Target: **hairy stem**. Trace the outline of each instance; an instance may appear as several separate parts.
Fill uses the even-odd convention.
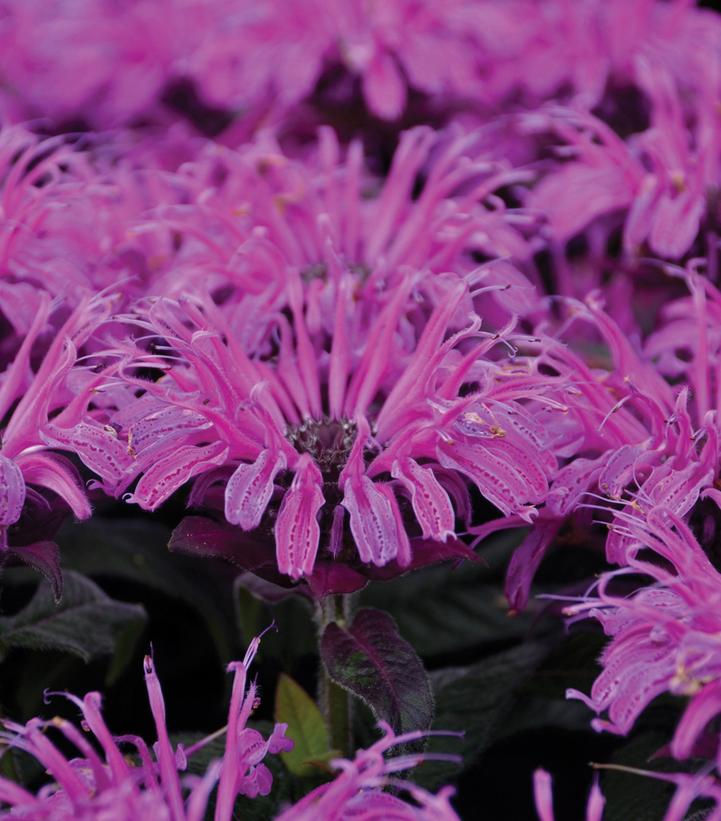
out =
[[[349,756],[352,749],[352,730],[351,695],[331,679],[325,666],[321,660],[319,675],[319,704],[329,730],[331,749],[340,751],[343,756]],[[325,597],[318,602],[318,631],[319,642],[328,624],[335,622],[341,627],[346,627],[350,617],[350,595],[337,594]]]

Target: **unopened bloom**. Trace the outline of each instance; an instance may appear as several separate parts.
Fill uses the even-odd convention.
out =
[[[253,639],[242,662],[235,662],[228,666],[234,677],[223,758],[210,764],[202,778],[181,775],[187,764],[187,758],[202,746],[202,741],[186,749],[180,746],[173,750],[167,731],[162,690],[151,658],[146,656],[144,664],[146,687],[157,734],[157,742],[150,748],[142,738],[135,736],[113,736],[102,717],[100,693],[90,692],[82,699],[66,694],[80,709],[84,720],[82,733],[72,722],[59,718],[48,721],[33,719],[24,726],[7,721],[0,739],[32,756],[48,771],[53,780],[35,795],[5,778],[0,778],[0,806],[10,808],[1,817],[54,821],[70,821],[77,818],[122,821],[151,818],[161,821],[201,821],[205,816],[210,794],[218,784],[215,821],[231,821],[236,796],[268,795],[273,778],[263,762],[266,754],[290,750],[293,742],[285,737],[286,724],[277,724],[267,741],[257,731],[246,726],[257,699],[256,683],[247,683],[248,669],[257,651],[259,639]],[[70,759],[51,741],[46,730],[54,727],[80,755]],[[138,759],[135,763],[123,751],[122,747],[130,747]]]
[[[396,736],[388,724],[381,722],[382,738],[366,749],[358,751],[353,760],[337,759],[330,762],[332,767],[340,772],[334,780],[314,789],[297,803],[280,814],[276,821],[314,821],[321,818],[325,821],[350,821],[360,815],[369,821],[380,821],[391,818],[401,821],[457,821],[458,817],[449,801],[454,791],[449,787],[444,787],[435,795],[416,785],[396,778],[395,774],[409,769],[428,759],[456,758],[430,754],[404,754],[393,757],[385,757],[385,753],[394,747],[423,738],[427,733],[418,731]],[[383,790],[388,787],[402,790],[412,801]]]

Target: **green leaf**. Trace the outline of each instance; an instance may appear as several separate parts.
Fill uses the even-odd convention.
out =
[[[263,603],[239,583],[239,579],[236,579],[233,586],[234,602],[236,624],[245,646],[251,642],[254,636],[258,635],[262,629],[260,622],[263,610]]]
[[[318,707],[302,688],[289,675],[281,674],[276,692],[275,709],[275,721],[288,724],[287,734],[294,742],[294,747],[290,752],[281,753],[282,760],[293,774],[301,776],[318,774],[320,767],[330,759],[337,756],[339,752],[329,750],[330,743],[328,730]]]
[[[377,719],[386,720],[397,733],[428,728],[433,718],[433,697],[429,679],[421,661],[412,646],[402,638],[393,619],[386,613],[378,610],[366,608],[358,611],[350,627],[346,629],[333,622],[327,625],[321,639],[321,656],[331,679],[360,698],[370,707]]]
[[[105,681],[108,686],[115,684],[132,659],[137,645],[145,629],[145,619],[137,619],[128,622],[124,629],[120,631],[115,642],[115,646],[112,659],[106,674]]]
[[[521,537],[519,532],[513,531],[493,537],[492,545],[480,549],[479,555],[490,563],[484,564],[465,563],[457,568],[444,566],[421,569],[404,578],[370,584],[360,595],[363,605],[384,610],[394,618],[401,633],[422,658],[456,653],[488,644],[519,639],[526,635],[530,624],[537,614],[533,612],[533,605],[525,612],[513,617],[509,615],[508,603],[503,594],[502,579],[509,556]]]
[[[443,677],[439,678],[442,687],[437,693],[434,729],[441,731],[455,731],[463,733],[463,738],[432,737],[429,742],[429,751],[456,754],[462,757],[462,767],[468,767],[486,750],[501,733],[518,700],[523,684],[533,673],[548,651],[544,644],[527,642],[512,649],[495,655],[467,668],[463,674],[456,668],[443,685]],[[427,762],[416,770],[414,780],[426,787],[434,789],[458,774],[458,765],[444,762]]]
[[[229,641],[229,620],[219,605],[218,586],[212,576],[208,562],[172,554],[166,549],[172,531],[160,523],[143,518],[115,520],[97,517],[86,522],[69,526],[63,529],[58,540],[61,544],[64,566],[91,577],[120,579],[142,585],[188,604],[202,617],[215,644],[221,659],[227,661],[234,657],[234,651]]]
[[[657,779],[617,770],[602,770],[601,787],[606,799],[604,821],[654,821],[663,818],[674,791],[673,785]],[[658,750],[668,743],[668,734],[661,731],[652,730],[640,734],[630,740],[616,751],[611,758],[612,764],[641,769],[670,772],[684,769],[684,765],[668,759],[653,759]]]
[[[0,648],[23,648],[33,650],[53,650],[74,654],[86,662],[95,657],[114,653],[119,638],[131,625],[145,622],[146,614],[142,606],[113,600],[91,581],[69,570],[65,575],[64,593],[60,602],[56,607],[51,586],[43,581],[26,607],[12,617],[0,618]]]

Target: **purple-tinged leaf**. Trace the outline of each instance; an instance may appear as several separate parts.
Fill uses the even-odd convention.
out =
[[[411,561],[409,565],[402,566],[395,560],[382,567],[369,566],[363,569],[363,573],[369,578],[380,580],[390,579],[418,569],[451,560],[461,561],[466,560],[476,563],[484,561],[472,549],[456,538],[450,538],[445,542],[441,542],[430,539],[416,538],[411,541]]]
[[[313,573],[305,579],[313,595],[317,598],[332,594],[345,594],[354,592],[366,586],[368,582],[368,576],[345,564],[333,562],[317,562]],[[369,566],[376,569],[374,565]]]
[[[249,571],[240,574],[235,580],[234,587],[237,597],[239,589],[245,590],[254,598],[267,604],[274,605],[291,598],[310,595],[304,585],[282,586],[259,576]]]
[[[275,566],[274,546],[269,542],[266,544],[261,540],[248,537],[236,527],[201,516],[188,516],[183,519],[173,532],[168,545],[169,550],[195,556],[223,559],[244,570],[254,570],[264,566]]]
[[[345,628],[333,622],[327,626],[321,639],[321,657],[330,676],[337,684],[353,693],[367,703],[377,718],[387,721],[396,732],[428,728],[433,718],[434,705],[430,682],[421,662],[412,646],[401,637],[393,618],[379,610],[366,608],[358,611],[350,628]]]
[[[60,553],[57,543],[50,541],[41,541],[33,544],[9,550],[10,555],[41,573],[50,584],[53,592],[53,596],[56,603],[60,601],[63,589],[63,579],[60,562]]]

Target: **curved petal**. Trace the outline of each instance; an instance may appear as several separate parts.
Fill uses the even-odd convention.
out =
[[[160,460],[143,475],[129,501],[139,504],[144,509],[152,511],[158,507],[193,476],[210,468],[223,463],[227,457],[228,446],[221,442],[216,442],[202,447],[188,446],[182,447],[173,453]]]
[[[285,573],[295,578],[312,573],[319,544],[320,532],[317,516],[325,501],[322,491],[323,482],[322,475],[307,453],[300,458],[292,484],[285,495],[276,519],[275,532],[278,567],[281,573]]]
[[[263,450],[253,464],[240,463],[228,481],[225,492],[225,516],[228,522],[239,526],[245,530],[252,530],[258,526],[272,495],[275,476],[287,465],[284,454],[274,454],[270,449]]]
[[[412,507],[417,520],[421,526],[423,537],[445,542],[449,536],[454,536],[455,515],[448,494],[438,481],[430,468],[422,467],[411,458],[403,457],[393,463],[391,473],[410,494]]]
[[[21,470],[14,461],[0,454],[0,525],[5,526],[16,523],[20,517],[25,500],[26,490],[25,481]]]
[[[21,454],[17,459],[27,483],[44,487],[52,491],[62,498],[70,508],[77,519],[83,520],[89,518],[92,511],[86,495],[82,487],[77,471],[71,462],[58,455],[39,452],[35,452],[27,454]]]
[[[383,566],[396,557],[398,549],[398,537],[395,517],[388,499],[376,487],[374,483],[368,476],[355,474],[349,477],[345,483],[342,505],[347,509],[350,515],[350,526],[361,560],[379,566]]]

